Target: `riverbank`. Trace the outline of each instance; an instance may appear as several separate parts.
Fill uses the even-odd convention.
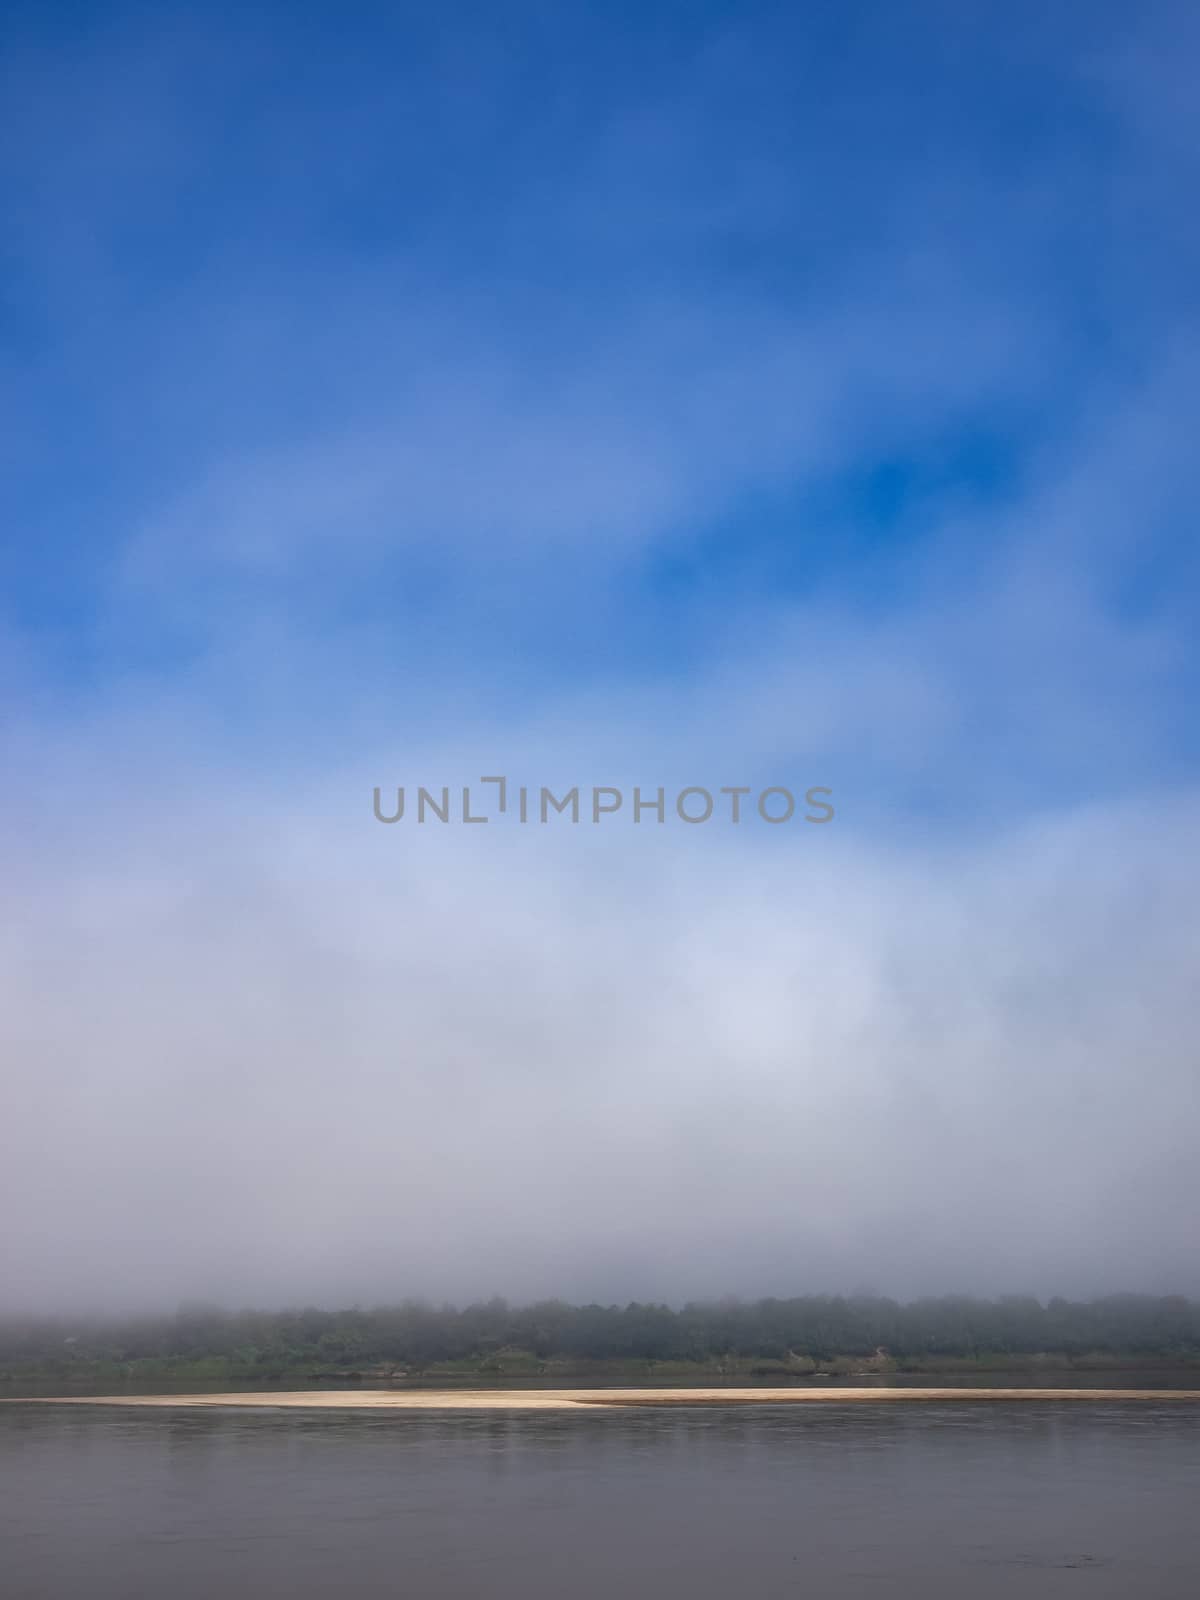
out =
[[[405,1389],[428,1390],[636,1388],[812,1387],[874,1383],[894,1386],[1077,1387],[1200,1387],[1200,1360],[1189,1354],[1155,1358],[1134,1353],[1094,1352],[1075,1357],[1053,1352],[1029,1356],[983,1354],[968,1358],[890,1358],[835,1357],[822,1362],[748,1357],[703,1361],[591,1360],[539,1359],[526,1352],[505,1350],[486,1358],[416,1367],[387,1361],[357,1366],[232,1360],[228,1358],[101,1360],[74,1357],[0,1365],[0,1395],[200,1392]]]

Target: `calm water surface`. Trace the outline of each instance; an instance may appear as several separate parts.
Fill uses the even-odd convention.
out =
[[[0,1589],[6,1600],[228,1597],[498,1597],[527,1600],[625,1596],[768,1597],[1044,1597],[1189,1597],[1200,1594],[1200,1406],[1029,1402],[1016,1405],[900,1405],[517,1414],[126,1411],[85,1407],[0,1406]]]

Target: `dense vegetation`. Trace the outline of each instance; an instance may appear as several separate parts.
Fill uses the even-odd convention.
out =
[[[689,1304],[679,1309],[653,1304],[572,1306],[555,1300],[516,1308],[498,1299],[460,1309],[415,1303],[369,1309],[228,1312],[210,1307],[183,1307],[174,1316],[104,1319],[0,1319],[0,1375],[10,1380],[32,1375],[161,1374],[276,1377],[341,1373],[401,1375],[588,1371],[591,1367],[742,1373],[946,1369],[966,1364],[1021,1366],[1035,1360],[1074,1365],[1200,1361],[1200,1303],[1177,1297],[1118,1296],[1091,1301],[943,1298],[901,1304],[883,1297],[812,1297]]]

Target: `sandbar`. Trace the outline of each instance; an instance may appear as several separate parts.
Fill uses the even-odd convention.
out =
[[[329,1390],[137,1395],[7,1397],[0,1404],[51,1404],[167,1408],[267,1408],[274,1409],[424,1411],[561,1411],[623,1407],[752,1406],[777,1405],[979,1402],[1184,1402],[1200,1400],[1200,1390],[1122,1388],[815,1386],[802,1388],[676,1388],[416,1390]]]

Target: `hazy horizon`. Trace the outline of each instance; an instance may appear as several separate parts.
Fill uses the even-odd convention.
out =
[[[43,1324],[88,1326],[204,1318],[283,1317],[314,1312],[329,1316],[348,1314],[374,1315],[408,1310],[457,1315],[498,1305],[518,1314],[542,1306],[561,1306],[573,1311],[594,1309],[622,1311],[635,1306],[664,1308],[675,1314],[691,1309],[708,1311],[773,1303],[841,1301],[893,1305],[902,1310],[923,1306],[974,1304],[994,1307],[1035,1303],[1044,1310],[1057,1301],[1074,1307],[1126,1302],[1157,1304],[1166,1301],[1200,1305],[1200,1296],[1113,1289],[1104,1294],[1074,1296],[1013,1292],[997,1295],[971,1294],[956,1290],[898,1297],[860,1286],[844,1292],[813,1287],[743,1295],[727,1293],[698,1294],[674,1299],[620,1295],[574,1300],[556,1294],[527,1298],[493,1294],[446,1299],[415,1295],[351,1301],[292,1300],[269,1303],[224,1301],[184,1298],[172,1304],[156,1303],[118,1308],[82,1305],[39,1308],[5,1306],[0,1312],[0,1326]]]

